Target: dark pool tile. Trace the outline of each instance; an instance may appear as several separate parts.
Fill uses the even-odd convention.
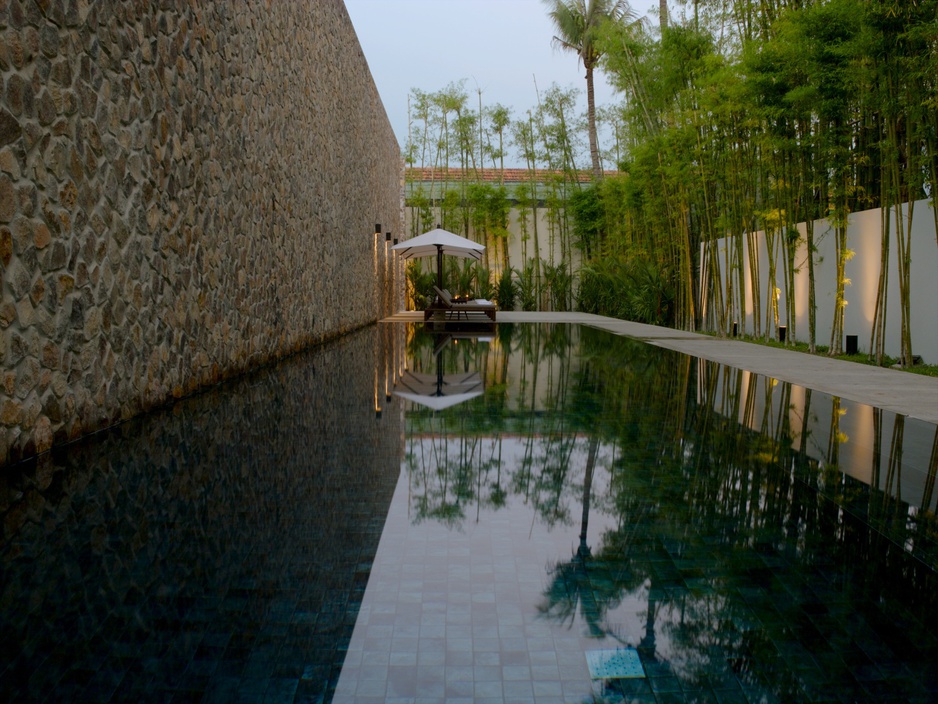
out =
[[[687,704],[717,704],[718,701],[714,692],[707,690],[685,690],[683,693],[683,701]]]
[[[298,658],[284,659],[282,658],[277,660],[274,666],[273,673],[273,678],[280,678],[298,680],[303,677],[305,670],[305,664],[302,658]]]
[[[652,660],[646,657],[642,657],[641,660],[646,675],[649,679],[667,677],[672,675],[671,667],[669,663],[656,660]]]
[[[728,668],[717,668],[702,674],[699,679],[699,684],[714,690],[727,691],[725,690],[738,691],[740,689],[738,681],[734,673]]]
[[[260,700],[266,691],[269,683],[269,678],[251,677],[242,677],[239,682],[238,689],[239,697],[250,698],[256,700]]]
[[[294,699],[299,682],[295,679],[283,678],[275,678],[270,680],[267,688],[264,693],[263,700],[264,704],[292,704]]]
[[[202,700],[205,704],[224,704],[238,701],[239,695],[240,678],[234,677],[220,677],[216,676],[212,680],[204,692]]]
[[[82,697],[86,698],[87,701],[109,701],[120,685],[125,673],[123,670],[114,670],[106,664],[95,672],[89,680],[83,691]]]
[[[662,677],[649,677],[648,680],[652,690],[657,694],[680,692],[682,688],[680,682],[677,677],[671,676],[666,676]]]
[[[883,678],[885,679],[861,681],[862,690],[867,693],[867,696],[878,701],[892,700],[902,697],[909,700],[929,698],[930,694],[920,683],[913,679]]]
[[[756,702],[759,704],[790,704],[791,701],[797,701],[797,698],[787,699],[780,698],[776,693],[758,685],[743,685],[743,691],[748,702]]]
[[[320,680],[299,680],[294,696],[294,704],[322,704],[330,698],[335,688],[335,683],[330,683],[328,678]]]
[[[625,702],[629,704],[658,704],[661,700],[651,691],[640,693],[631,694],[624,696],[620,693],[618,680],[612,680],[604,685],[600,685],[595,687],[592,698],[588,698],[581,692],[579,697],[575,699],[569,698],[564,701],[566,702],[575,701],[580,702],[593,700],[594,701]]]
[[[277,662],[264,658],[250,658],[244,664],[242,674],[245,679],[252,680],[266,680],[273,676],[275,666]]]
[[[718,690],[714,691],[714,696],[718,704],[749,704],[749,700],[745,694],[740,688],[735,690]]]

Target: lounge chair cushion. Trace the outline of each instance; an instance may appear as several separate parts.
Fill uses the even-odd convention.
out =
[[[464,313],[483,313],[493,321],[495,320],[495,314],[497,309],[495,304],[484,299],[478,299],[471,301],[457,303],[453,301],[450,293],[444,289],[435,286],[433,287],[439,298],[439,305],[435,307],[438,310],[442,309],[449,312]],[[425,312],[425,317],[430,314],[433,307]]]

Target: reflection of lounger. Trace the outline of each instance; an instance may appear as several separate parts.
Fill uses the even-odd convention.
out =
[[[497,308],[495,304],[489,301],[479,299],[463,302],[454,301],[448,291],[433,286],[437,296],[436,301],[424,311],[424,320],[429,320],[436,315],[441,315],[446,318],[451,317],[454,313],[457,320],[464,316],[466,320],[481,315],[488,317],[491,321],[495,322]]]

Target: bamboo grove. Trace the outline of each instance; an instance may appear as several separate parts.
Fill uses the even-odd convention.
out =
[[[582,310],[689,329],[705,326],[726,335],[732,321],[752,316],[753,335],[769,337],[781,322],[795,338],[793,307],[794,273],[806,266],[809,280],[809,330],[799,334],[813,346],[828,342],[816,339],[814,256],[795,258],[799,245],[814,253],[819,235],[835,237],[838,289],[829,350],[840,353],[846,262],[852,256],[846,226],[849,213],[881,206],[883,211],[881,274],[870,351],[883,356],[889,249],[898,251],[903,363],[911,360],[910,300],[911,218],[938,218],[934,206],[925,212],[910,205],[938,192],[938,0],[698,0],[681,4],[684,14],[653,29],[628,13],[601,26],[594,41],[601,69],[622,97],[621,105],[599,107],[600,155],[606,176],[589,181],[588,120],[574,111],[575,91],[552,87],[538,93],[538,105],[520,117],[502,105],[489,107],[470,99],[463,82],[436,93],[413,92],[408,165],[460,169],[462,190],[420,193],[409,205],[433,219],[429,205],[441,206],[443,226],[485,237],[499,256],[487,265],[510,282],[543,281],[546,262],[526,248],[520,262],[509,262],[505,245],[510,207],[516,208],[523,241],[530,237],[530,210],[547,207],[552,237],[561,238],[564,252],[580,252],[576,269],[569,258],[561,266],[570,284],[565,299]],[[503,171],[506,157],[524,165],[530,179],[510,193],[501,183],[472,182],[483,167]],[[786,306],[745,297],[747,276],[755,290],[778,278]],[[764,230],[770,254],[767,271],[760,271],[753,234]],[[700,269],[709,270],[708,319],[700,313]],[[718,249],[700,245],[729,237],[723,261],[701,261],[701,250],[715,260]],[[814,219],[829,220],[832,234],[813,232]],[[544,299],[529,296],[529,307]]]

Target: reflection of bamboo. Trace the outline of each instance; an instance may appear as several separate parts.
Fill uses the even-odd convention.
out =
[[[889,455],[887,473],[883,497],[883,504],[884,510],[889,504],[894,497],[897,511],[901,501],[901,471],[905,415],[896,414],[894,421],[893,431]],[[893,497],[893,487],[895,483],[895,493]]]
[[[578,553],[583,557],[589,554],[589,549],[587,545],[587,537],[589,517],[591,487],[598,446],[598,436],[594,434],[590,437],[589,444],[584,484],[582,505],[580,541]]]
[[[681,355],[677,374],[679,386],[677,393],[671,396],[677,400],[668,404],[674,431],[674,439],[676,443],[682,444],[687,410],[688,390],[690,385],[692,358],[687,355]]]
[[[921,507],[922,511],[930,511],[936,480],[936,474],[938,474],[938,428],[936,428],[935,435],[930,456],[922,502]]]
[[[805,460],[807,456],[807,444],[810,432],[809,426],[810,408],[812,396],[812,389],[805,388],[803,412],[799,455]]]
[[[784,381],[781,385],[781,398],[779,404],[780,411],[778,421],[776,428],[775,439],[780,448],[783,446],[789,448],[792,446],[792,441],[789,410],[791,402],[791,384]]]
[[[764,405],[762,417],[759,429],[760,434],[764,437],[773,437],[770,431],[772,423],[771,420],[773,410],[772,399],[774,388],[774,379],[767,377],[763,377],[765,385],[764,387],[763,402]]]
[[[537,387],[539,367],[539,360],[541,325],[534,326],[535,334],[531,389],[531,397],[529,419],[529,427],[525,444],[525,449],[521,467],[527,469],[526,476],[522,476],[523,485],[525,490],[525,502],[530,498],[531,474],[533,463],[534,435],[534,425],[536,417],[536,409]]]
[[[704,447],[709,447],[709,437],[712,424],[716,415],[710,411],[716,407],[716,397],[718,384],[720,377],[719,370],[721,366],[715,363],[702,361],[700,367],[702,378],[700,382],[703,386],[703,401],[702,405],[707,411],[699,414],[700,421],[698,431],[698,441]],[[695,470],[699,470],[704,458],[704,453],[696,453]],[[725,411],[726,398],[724,394],[723,402]]]
[[[880,487],[882,452],[882,409],[874,406],[873,411],[873,446],[870,487],[876,488]]]
[[[732,403],[732,408],[725,411],[723,415],[728,418],[731,418],[738,422],[740,419],[740,404],[742,396],[743,373],[741,369],[728,370],[726,387],[724,391],[724,400],[728,397]],[[731,381],[734,390],[730,393],[729,386]]]
[[[755,404],[758,376],[748,372],[747,377],[748,384],[747,385],[746,397],[742,420],[742,425],[749,429],[754,429]]]
[[[827,461],[829,465],[835,466],[839,466],[839,448],[840,444],[839,421],[841,415],[840,411],[841,399],[835,396],[832,400],[831,424],[828,445]]]
[[[570,460],[576,443],[576,435],[569,436],[564,435],[563,414],[560,414],[560,429],[556,432],[549,432],[545,449],[545,464],[542,470],[542,477],[545,470],[548,474],[548,479],[553,486],[548,488],[554,492],[550,495],[551,503],[540,502],[540,488],[544,482],[538,482],[538,490],[535,496],[535,513],[548,506],[552,512],[546,515],[551,523],[559,513],[560,504],[567,475],[571,464]],[[556,474],[550,472],[551,467],[548,462],[555,446],[559,455],[559,460],[556,466],[560,471]]]

